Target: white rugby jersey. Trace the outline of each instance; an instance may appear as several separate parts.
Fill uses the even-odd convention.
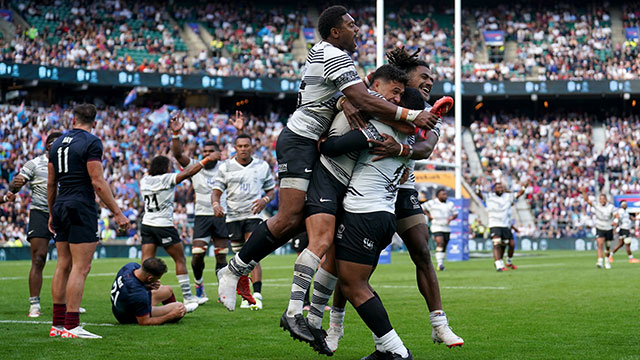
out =
[[[359,151],[353,152],[334,157],[330,157],[323,155],[320,156],[320,161],[331,174],[344,185],[348,186],[355,165],[360,155]],[[336,116],[332,123],[331,127],[328,134],[329,137],[337,136],[341,136],[352,130],[344,113],[341,111]],[[375,139],[383,142],[383,140],[376,128],[369,122],[367,127],[362,130],[365,135],[368,139]],[[384,99],[382,95],[369,89],[369,93]]]
[[[617,212],[619,219],[619,223],[620,229],[629,230],[632,228],[631,223],[630,215],[628,211],[628,209],[623,209],[621,208],[617,210]]]
[[[216,179],[220,166],[221,161],[218,161],[215,167],[209,170],[203,168],[191,178],[195,194],[195,216],[213,216],[214,213],[211,201],[211,196]],[[190,159],[190,166],[198,162],[198,161],[194,159]]]
[[[415,160],[409,160],[408,167],[410,172],[408,180],[404,183],[400,185],[400,188],[405,189],[415,189],[415,173],[414,175],[415,167]],[[415,145],[416,141],[416,135],[410,135],[407,139],[407,144],[411,145],[411,146]],[[430,111],[432,107],[429,103],[425,103],[425,111]]]
[[[44,154],[26,162],[19,172],[20,175],[30,182],[30,186],[32,197],[30,208],[33,209],[43,211],[49,213],[47,195],[48,169],[48,157]]]
[[[226,161],[220,166],[214,187],[213,188],[223,192],[226,190],[227,194],[227,203],[226,222],[230,222],[249,219],[261,219],[260,214],[253,214],[251,210],[252,202],[261,198],[263,193],[275,188],[275,182],[270,167],[265,161],[254,158],[248,165],[244,166],[239,163],[235,157]]]
[[[348,54],[327,42],[322,41],[310,48],[302,73],[302,79],[298,93],[297,108],[288,121],[287,126],[290,130],[299,135],[316,141],[330,126],[335,113],[335,105],[338,99],[334,95],[348,87],[362,82],[352,60]]]
[[[140,192],[145,204],[145,212],[141,223],[148,226],[161,227],[173,227],[174,198],[177,173],[167,173],[154,176],[146,175],[140,180]]]
[[[595,219],[595,228],[602,230],[612,230],[613,228],[614,212],[615,214],[616,209],[613,204],[608,203],[604,207],[598,203],[594,203],[592,207],[594,209]]]
[[[452,232],[449,224],[449,218],[453,216],[458,214],[457,210],[453,202],[449,201],[443,202],[436,198],[425,202],[422,206],[423,209],[429,212],[432,218],[430,228],[432,232]]]
[[[488,227],[502,227],[511,228],[511,207],[513,206],[515,199],[513,193],[504,192],[500,197],[494,192],[484,194],[485,203],[488,214]]]
[[[363,150],[360,154],[354,169],[343,204],[345,210],[352,213],[368,213],[384,211],[394,214],[399,182],[406,167],[408,160],[402,157],[385,158],[375,162],[371,160],[378,155],[369,154],[368,150]],[[406,143],[407,136],[396,131],[391,127],[377,121],[371,121],[379,133],[385,133],[393,137],[398,143]]]

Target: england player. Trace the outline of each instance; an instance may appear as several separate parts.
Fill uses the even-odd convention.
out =
[[[144,201],[145,209],[140,229],[142,241],[142,260],[155,256],[157,247],[161,245],[173,259],[176,266],[176,275],[181,288],[185,305],[191,303],[204,304],[208,298],[197,298],[192,295],[184,252],[184,248],[173,222],[175,187],[183,181],[189,178],[205,168],[208,163],[219,161],[220,153],[216,151],[211,153],[201,161],[193,163],[178,173],[172,172],[169,158],[162,156],[156,156],[151,162],[148,172],[140,181],[140,193]]]
[[[96,194],[114,215],[115,221],[121,230],[127,230],[129,221],[118,207],[111,190],[104,178],[102,163],[103,148],[101,140],[89,132],[95,124],[96,110],[95,105],[83,104],[73,108],[72,130],[60,137],[53,143],[49,152],[47,191],[49,214],[48,226],[50,232],[54,234],[58,256],[58,260],[52,281],[53,319],[50,336],[61,336],[65,338],[101,338],[101,336],[90,333],[81,326],[79,320],[79,310],[86,278],[90,270],[92,258],[99,240],[97,206],[95,200]]]
[[[591,201],[588,196],[586,189],[583,189],[583,195],[585,202],[593,208],[595,215],[596,241],[597,243],[597,268],[603,268],[603,254],[604,256],[604,269],[611,269],[609,258],[610,245],[613,240],[613,225],[616,209],[613,204],[609,203],[606,195],[602,193],[599,197],[599,203],[597,204]],[[606,247],[606,254],[604,250]]]
[[[112,306],[112,312],[120,324],[160,325],[170,322],[177,322],[189,311],[184,304],[176,301],[171,285],[160,285],[159,279],[167,272],[167,267],[163,260],[153,257],[142,262],[142,266],[136,263],[129,263],[122,267],[117,274],[110,293],[110,298]],[[160,302],[163,305],[157,306]],[[192,302],[191,306],[196,305]]]
[[[279,176],[281,180],[279,196],[279,212],[267,221],[260,224],[237,255],[230,262],[221,274],[218,291],[221,302],[231,311],[235,308],[235,291],[237,282],[240,276],[249,274],[257,262],[284,244],[293,236],[301,232],[304,218],[303,212],[306,193],[317,157],[317,140],[331,125],[338,99],[337,95],[340,91],[360,110],[375,116],[383,121],[402,123],[408,121],[419,127],[430,129],[437,123],[437,117],[427,112],[402,108],[369,94],[358,75],[352,60],[345,52],[354,52],[356,47],[355,38],[359,30],[354,20],[343,6],[332,6],[323,11],[318,20],[318,28],[322,40],[310,49],[305,64],[299,91],[297,108],[290,118],[286,127],[279,136],[276,146]],[[412,132],[411,127],[406,131]]]
[[[458,214],[453,202],[447,200],[447,191],[443,188],[439,188],[436,193],[436,199],[429,200],[422,205],[425,215],[428,217],[431,224],[430,229],[436,245],[436,256],[437,268],[441,271],[445,270],[444,261],[446,253],[446,248],[450,238],[450,222],[457,218]]]
[[[28,317],[37,317],[41,316],[40,295],[42,284],[42,273],[45,265],[49,242],[53,236],[48,227],[49,212],[47,200],[48,160],[48,153],[53,143],[58,137],[62,136],[62,132],[52,132],[47,137],[45,145],[45,153],[25,163],[18,174],[14,178],[9,186],[9,191],[15,194],[29,181],[31,192],[31,200],[29,216],[29,223],[27,229],[27,239],[30,244],[32,261],[29,276],[30,307]]]
[[[414,161],[409,161],[409,180],[400,185],[396,202],[396,208],[397,232],[405,243],[416,268],[416,276],[419,290],[425,299],[429,310],[429,316],[432,329],[432,340],[436,343],[443,343],[450,347],[460,346],[464,344],[463,339],[456,335],[449,327],[447,317],[443,309],[437,276],[430,255],[428,241],[429,236],[427,224],[418,200],[418,195],[415,189]],[[410,55],[404,48],[397,48],[387,53],[390,64],[406,72],[409,78],[407,84],[408,88],[418,89],[426,102],[429,98],[433,83],[433,77],[427,63],[417,58],[418,51]],[[327,331],[326,343],[333,352],[337,349],[338,343],[344,332],[343,326],[345,311],[346,300],[342,294],[338,286],[334,294],[330,325]],[[413,152],[411,159],[428,159],[439,139],[439,125],[432,130],[426,133],[420,132],[413,136],[409,136],[408,143],[412,148]],[[395,155],[401,145],[390,138],[381,143],[372,141],[375,146],[372,151],[381,156],[390,148]],[[360,112],[355,109],[346,100],[344,107],[346,116],[360,116]],[[429,104],[425,104],[425,110],[440,113],[439,108],[433,109]]]
[[[194,276],[196,295],[200,300],[208,300],[204,287],[203,276],[205,265],[205,255],[209,244],[212,240],[216,259],[216,273],[226,265],[226,256],[228,252],[228,236],[227,229],[224,219],[217,218],[211,205],[210,198],[218,171],[219,161],[213,161],[206,164],[204,168],[192,177],[192,182],[195,194],[195,208],[194,231],[192,246],[192,260],[191,264]],[[173,155],[180,165],[184,168],[198,162],[184,154],[180,140],[180,132],[184,124],[180,115],[171,117],[170,126],[173,133],[171,147]],[[220,149],[215,141],[206,141],[201,149],[201,154],[204,159]]]
[[[506,193],[504,185],[500,182],[494,183],[494,192],[483,195],[479,190],[477,194],[480,198],[485,201],[488,217],[490,231],[490,235],[493,245],[493,253],[496,270],[500,273],[509,269],[518,269],[512,262],[515,247],[515,243],[511,229],[512,225],[511,220],[512,207],[517,199],[521,197],[528,186],[528,182],[523,185],[518,193],[514,197],[513,193]],[[506,266],[503,259],[506,246],[509,247]]]
[[[218,172],[211,197],[211,202],[216,216],[221,218],[226,216],[226,221],[229,234],[229,239],[233,252],[238,253],[257,225],[261,222],[262,218],[260,214],[273,197],[275,192],[275,183],[270,166],[264,161],[253,157],[253,146],[251,137],[246,134],[239,134],[235,140],[236,155],[222,164]],[[248,299],[243,300],[243,307],[255,310],[262,309],[262,297],[261,293],[262,273],[259,263],[251,273],[254,291],[254,304],[250,304]],[[226,190],[227,196],[227,211],[226,215],[220,203],[221,196]],[[237,286],[244,282],[243,287],[248,287],[248,279],[244,275]]]
[[[631,251],[631,239],[632,237],[631,232],[633,228],[632,222],[635,222],[635,216],[628,211],[626,201],[622,199],[620,206],[615,215],[615,223],[618,229],[618,233],[619,243],[611,252],[609,256],[609,263],[613,262],[613,256],[618,249],[625,245],[629,260],[629,263],[640,263],[640,261],[634,257]]]
[[[320,268],[315,278],[312,305],[307,317],[308,327],[302,316],[304,294],[308,291],[315,272],[322,258],[333,243],[336,217],[347,189],[352,172],[361,150],[369,149],[371,139],[384,140],[375,127],[370,122],[365,129],[351,130],[345,114],[341,111],[335,118],[329,131],[329,137],[320,144],[321,154],[320,161],[316,163],[308,192],[305,208],[306,224],[309,242],[307,248],[301,252],[295,263],[289,306],[281,319],[281,326],[290,332],[293,337],[310,343],[322,353],[329,353],[319,336],[324,309],[335,286],[337,278],[332,258],[327,270]],[[375,72],[372,78],[372,92],[397,105],[404,91],[407,78],[405,73],[390,65],[384,65]],[[391,156],[397,156],[399,151],[395,150]]]

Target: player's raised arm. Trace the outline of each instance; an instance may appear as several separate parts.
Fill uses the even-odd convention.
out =
[[[170,127],[172,131],[172,135],[171,148],[173,155],[182,167],[186,167],[190,164],[190,159],[183,152],[182,145],[180,139],[180,131],[184,125],[180,113],[173,115],[170,121]]]
[[[220,152],[216,151],[205,158],[199,162],[190,165],[179,173],[177,174],[176,179],[176,184],[178,184],[194,175],[204,168],[207,163],[211,161],[215,161],[220,160],[221,156]]]
[[[522,186],[522,187],[518,193],[516,194],[515,198],[516,200],[520,198],[525,192],[529,185],[530,181],[528,179]]]
[[[583,188],[582,191],[583,197],[586,203],[591,206],[593,207],[594,206],[592,201],[589,198],[586,189]]]

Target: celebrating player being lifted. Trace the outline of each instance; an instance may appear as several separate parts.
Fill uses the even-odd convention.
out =
[[[230,242],[233,252],[238,253],[255,228],[262,220],[260,213],[271,200],[275,192],[275,182],[269,165],[264,161],[253,157],[253,146],[251,136],[244,134],[239,134],[235,140],[236,156],[226,161],[220,166],[211,197],[211,202],[216,216],[221,218],[225,216],[224,210],[220,204],[220,198],[225,190],[227,194],[227,208],[226,219]],[[253,304],[249,304],[250,299],[246,298],[243,302],[243,307],[258,310],[262,308],[262,297],[261,293],[262,273],[258,263],[251,273],[251,279],[254,287]],[[250,292],[248,278],[244,274],[238,283],[239,291],[245,294]]]
[[[189,311],[195,310],[198,305],[206,302],[207,298],[197,298],[191,294],[190,282],[184,252],[184,248],[173,222],[175,186],[205,168],[208,163],[218,161],[221,153],[214,151],[199,162],[194,162],[179,173],[171,172],[172,165],[168,157],[162,156],[156,156],[151,162],[148,172],[140,181],[140,193],[144,200],[145,210],[141,226],[142,248],[142,261],[151,257],[155,257],[157,247],[162,246],[175,261],[177,278],[183,294],[183,300]]]
[[[619,243],[611,252],[609,256],[609,263],[613,262],[613,256],[618,249],[625,245],[629,260],[629,263],[640,263],[640,261],[634,257],[631,251],[632,232],[634,229],[633,223],[636,219],[633,214],[629,213],[626,200],[621,200],[620,206],[615,215],[615,223],[618,228],[618,233]]]
[[[450,238],[450,222],[457,218],[458,214],[453,202],[447,200],[447,191],[443,188],[436,190],[436,199],[429,200],[423,204],[424,213],[429,219],[431,223],[431,232],[436,244],[436,253],[435,255],[438,269],[441,271],[445,270],[444,261],[446,253],[446,248]]]
[[[494,183],[494,192],[483,194],[478,188],[477,195],[485,202],[488,215],[488,220],[490,231],[490,235],[493,245],[493,252],[496,270],[499,272],[507,271],[508,268],[517,269],[512,260],[515,248],[515,243],[511,229],[512,225],[512,207],[517,199],[523,195],[528,186],[528,182],[523,185],[520,190],[515,196],[510,192],[505,192],[505,186],[500,182]],[[506,246],[509,247],[506,266],[503,259]]]
[[[293,236],[301,232],[304,218],[303,212],[306,193],[315,163],[318,157],[317,142],[319,138],[330,126],[336,111],[337,95],[340,91],[359,109],[377,117],[382,121],[397,122],[412,122],[417,126],[431,129],[437,122],[437,116],[420,110],[411,110],[399,107],[369,93],[359,77],[352,60],[345,52],[353,52],[356,48],[355,38],[359,30],[354,20],[343,6],[332,6],[323,11],[318,20],[318,30],[323,40],[310,48],[304,68],[298,98],[297,108],[290,118],[286,127],[279,136],[276,146],[279,176],[281,180],[279,196],[279,212],[267,221],[260,224],[238,254],[230,261],[228,266],[222,270],[218,291],[221,302],[230,310],[234,310],[236,301],[235,290],[239,278],[250,273],[256,263],[284,244]],[[410,125],[408,132],[414,131]]]
[[[599,203],[595,203],[591,201],[587,193],[586,189],[583,189],[583,195],[585,202],[593,208],[595,215],[596,241],[597,245],[597,268],[602,268],[604,259],[604,269],[611,269],[609,258],[610,247],[614,237],[613,234],[613,225],[616,209],[613,204],[609,203],[606,195],[602,193],[599,197]]]
[[[211,194],[219,166],[218,161],[212,161],[205,164],[204,168],[192,177],[192,182],[195,194],[195,208],[194,231],[192,247],[192,267],[197,297],[203,301],[208,300],[204,287],[203,278],[206,251],[209,244],[212,240],[216,259],[216,272],[226,265],[226,256],[228,252],[228,237],[225,221],[216,217],[210,201]],[[180,139],[180,132],[184,124],[180,114],[176,114],[170,121],[170,126],[173,133],[171,147],[173,155],[183,169],[198,162],[184,155]],[[218,144],[213,141],[206,141],[201,148],[201,154],[204,159],[219,150]]]
[[[47,203],[48,157],[48,153],[53,143],[58,137],[62,136],[62,132],[52,132],[47,137],[45,147],[45,153],[25,163],[18,175],[14,178],[9,186],[9,191],[15,194],[29,181],[32,192],[27,237],[30,244],[32,261],[29,275],[30,307],[28,317],[39,317],[41,313],[40,298],[40,293],[42,285],[42,273],[45,265],[49,242],[53,236],[48,227],[49,210]]]

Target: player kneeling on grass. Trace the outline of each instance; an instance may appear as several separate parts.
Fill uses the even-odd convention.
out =
[[[167,272],[167,267],[163,260],[153,257],[145,260],[141,266],[136,263],[128,263],[120,269],[113,284],[110,295],[113,314],[120,324],[159,325],[169,322],[177,322],[189,311],[188,306],[195,310],[197,304],[193,303],[185,305],[176,301],[173,291],[169,285],[160,285],[159,279]],[[162,306],[155,306],[161,302]]]

